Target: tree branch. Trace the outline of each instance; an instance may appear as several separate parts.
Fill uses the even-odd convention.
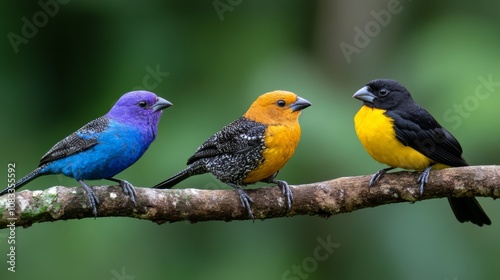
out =
[[[500,166],[471,166],[433,171],[422,197],[418,195],[417,172],[399,172],[386,174],[377,185],[368,190],[369,176],[344,177],[322,182],[291,186],[294,198],[292,209],[287,214],[283,195],[278,187],[265,187],[247,190],[253,201],[252,208],[256,219],[265,219],[301,215],[317,215],[323,217],[350,212],[360,209],[401,202],[414,202],[433,198],[454,197],[470,197],[474,196],[500,198]],[[237,192],[230,190],[179,189],[159,190],[148,188],[136,188],[138,205],[134,205],[118,186],[94,186],[93,188],[100,202],[98,209],[98,217],[119,216],[150,220],[159,224],[167,222],[186,221],[194,222],[216,220],[230,221],[235,220],[249,220],[248,214],[242,206]],[[94,217],[88,203],[86,195],[81,187],[66,187],[56,186],[42,191],[22,191],[0,197],[0,228],[6,228],[13,225],[27,227],[34,223]]]

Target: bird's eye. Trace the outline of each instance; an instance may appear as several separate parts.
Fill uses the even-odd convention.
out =
[[[379,95],[383,97],[387,95],[389,92],[387,89],[382,89],[379,91]]]
[[[283,100],[278,100],[276,104],[280,107],[285,107],[286,106],[286,102]]]
[[[139,106],[143,108],[144,108],[148,105],[147,104],[145,101],[141,101],[138,103],[138,107]]]

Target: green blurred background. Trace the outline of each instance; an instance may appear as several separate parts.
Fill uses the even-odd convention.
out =
[[[205,139],[224,125],[242,115],[257,95],[276,89],[291,90],[313,103],[301,116],[302,139],[294,156],[278,176],[292,184],[316,182],[344,176],[371,174],[384,166],[371,159],[359,143],[353,128],[353,116],[361,105],[351,95],[371,79],[385,77],[399,80],[410,89],[416,101],[426,108],[461,141],[467,161],[473,165],[498,164],[500,82],[500,2],[488,1],[244,1],[238,0],[200,1],[70,1],[2,1],[0,85],[2,99],[0,114],[3,135],[0,139],[1,159],[5,167],[0,179],[7,182],[7,162],[17,162],[17,175],[21,177],[36,167],[39,159],[53,144],[91,120],[106,113],[120,95],[135,88],[146,88],[175,103],[163,114],[157,140],[139,162],[119,175],[136,185],[150,187],[183,168],[186,160]],[[7,272],[7,230],[0,231],[0,279],[378,279],[500,279],[500,224],[499,205],[489,198],[478,198],[494,224],[483,228],[457,222],[444,199],[384,206],[329,218],[297,217],[260,221],[157,224],[128,218],[102,218],[38,224],[16,231],[17,273]],[[60,176],[45,176],[27,185],[25,189],[44,189],[54,185],[77,186],[76,181]],[[209,174],[185,180],[179,187],[225,188]],[[314,252],[321,243],[318,239],[340,244],[322,260],[314,260]],[[341,46],[350,45],[352,53],[344,55]],[[496,82],[486,87],[481,79]],[[109,184],[105,180],[91,184]],[[28,25],[35,24],[36,32]]]

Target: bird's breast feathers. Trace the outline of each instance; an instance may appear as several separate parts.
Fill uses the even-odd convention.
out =
[[[258,168],[249,172],[245,178],[244,183],[260,181],[269,177],[280,170],[292,156],[299,142],[301,131],[299,124],[290,126],[288,125],[272,125],[267,127],[264,138],[264,143],[265,147],[262,152],[262,161]]]
[[[403,145],[396,137],[395,133],[393,120],[384,114],[385,110],[364,106],[363,105],[354,118],[355,126],[355,130],[360,141],[370,156],[379,162],[394,167],[399,167],[412,170],[422,170],[428,167],[432,162],[431,160],[419,152],[408,146]]]
[[[112,122],[111,121],[107,133],[99,135],[98,141],[104,149],[107,149],[109,154],[114,154],[119,157],[139,158],[148,148],[152,141],[149,134],[133,126]]]

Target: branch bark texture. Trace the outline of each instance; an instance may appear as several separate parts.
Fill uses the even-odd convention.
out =
[[[394,203],[419,201],[428,199],[450,197],[490,197],[495,199],[500,197],[500,166],[470,166],[432,171],[423,195],[419,195],[417,180],[419,173],[409,172],[388,173],[372,188],[368,189],[368,182],[371,176],[344,177],[322,182],[291,186],[294,198],[292,208],[287,214],[284,198],[279,187],[273,186],[246,190],[254,202],[251,206],[256,219],[264,219],[302,215],[329,217],[333,215],[350,212],[360,209]],[[180,189],[162,190],[136,187],[138,205],[134,205],[118,186],[93,186],[99,199],[98,218],[118,216],[149,220],[159,224],[167,222],[188,221],[193,222],[217,220],[229,221],[249,219],[247,212],[242,206],[237,192],[233,190]],[[33,223],[94,217],[82,187],[66,187],[56,186],[48,189],[37,191],[22,191],[0,197],[0,228],[15,226],[30,227]]]

